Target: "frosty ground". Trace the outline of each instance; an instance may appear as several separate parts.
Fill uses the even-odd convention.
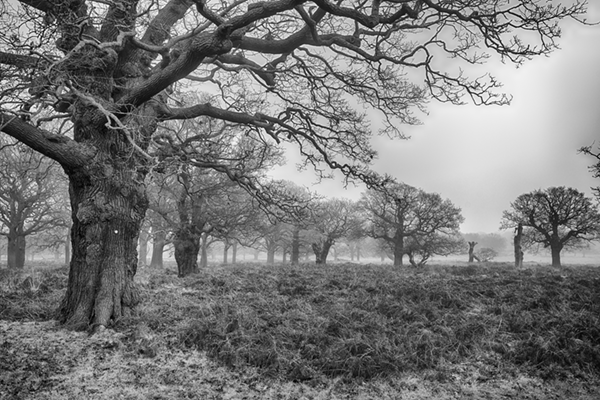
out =
[[[171,270],[141,269],[137,278],[144,298],[136,315],[94,335],[64,329],[51,318],[66,285],[67,269],[43,264],[19,273],[2,272],[0,299],[0,398],[5,399],[350,399],[595,399],[600,398],[600,268],[592,266],[568,266],[557,270],[544,265],[530,265],[519,271],[507,263],[435,265],[419,270],[381,265],[344,264],[320,266],[258,265],[212,266],[192,277],[178,278]]]

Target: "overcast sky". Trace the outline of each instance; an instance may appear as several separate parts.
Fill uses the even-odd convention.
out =
[[[588,169],[592,159],[576,152],[582,146],[600,143],[600,26],[583,26],[570,22],[563,25],[563,35],[559,43],[561,48],[547,57],[541,57],[528,62],[518,69],[513,65],[496,62],[487,64],[488,71],[504,84],[503,91],[514,96],[511,106],[498,107],[454,106],[431,102],[428,108],[430,114],[423,116],[421,126],[406,126],[403,131],[411,139],[392,141],[385,137],[375,137],[375,147],[380,153],[374,168],[377,172],[390,174],[401,181],[429,192],[437,192],[461,208],[465,221],[461,226],[461,232],[494,232],[498,230],[502,213],[518,195],[538,189],[553,186],[566,186],[575,188],[591,196],[590,186],[600,186],[600,181],[593,179]],[[345,189],[336,181],[328,180],[317,186],[312,172],[299,173],[295,171],[295,164],[292,160],[274,177],[293,180],[325,195],[358,199],[363,187]],[[600,1],[592,0],[589,6],[588,21],[600,21]]]

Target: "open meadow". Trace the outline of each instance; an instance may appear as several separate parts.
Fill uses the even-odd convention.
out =
[[[381,265],[338,264],[289,266],[248,264],[213,266],[191,277],[177,278],[174,268],[165,270],[140,269],[136,278],[143,298],[136,314],[94,335],[64,329],[52,319],[66,286],[67,268],[42,264],[17,274],[0,269],[0,399],[546,399],[600,399],[600,266],[566,266],[558,270],[544,265],[529,265],[518,271],[509,262],[465,265],[431,265],[419,270]]]

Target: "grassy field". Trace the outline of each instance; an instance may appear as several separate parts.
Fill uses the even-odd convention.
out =
[[[180,280],[172,270],[155,271],[144,268],[137,278],[144,298],[136,316],[116,323],[114,327],[96,335],[65,331],[51,320],[65,287],[67,272],[64,268],[35,268],[19,274],[2,273],[0,288],[0,399],[137,398],[141,399],[227,398],[328,399],[344,398],[471,399],[600,399],[600,267],[575,266],[556,269],[546,266],[531,266],[519,271],[506,262],[460,266],[432,265],[420,270],[394,268],[389,265],[266,266],[260,265],[213,266],[197,275]]]

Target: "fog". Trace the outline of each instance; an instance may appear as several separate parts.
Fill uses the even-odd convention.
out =
[[[428,115],[420,115],[423,125],[403,127],[403,132],[411,139],[392,141],[388,138],[375,135],[373,144],[380,154],[373,168],[378,172],[391,174],[399,180],[430,192],[437,192],[461,208],[465,221],[460,228],[464,232],[494,232],[498,230],[502,213],[518,195],[538,189],[556,186],[572,187],[592,196],[590,187],[600,185],[599,180],[594,180],[588,169],[592,159],[578,153],[578,149],[593,143],[600,144],[600,53],[600,26],[586,26],[568,20],[563,27],[563,37],[558,41],[561,48],[547,57],[539,57],[518,68],[494,58],[484,68],[504,84],[503,91],[513,96],[512,105],[479,107],[473,105],[455,106],[431,102],[428,107]],[[342,188],[341,177],[315,185],[316,179],[312,171],[297,172],[295,165],[298,159],[294,149],[290,149],[288,164],[272,172],[272,176],[279,179],[289,179],[327,196],[346,197],[358,200],[364,186]],[[588,21],[600,21],[600,2],[589,3]]]

